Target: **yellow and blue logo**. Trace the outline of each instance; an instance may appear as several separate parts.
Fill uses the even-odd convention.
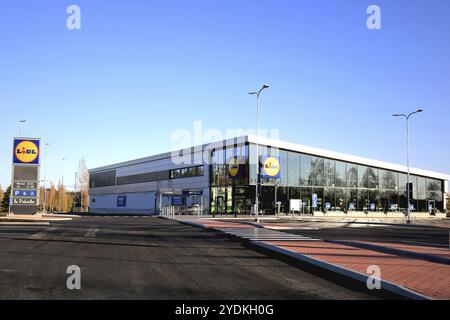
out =
[[[263,178],[274,179],[280,178],[281,170],[280,162],[278,157],[271,157],[265,156],[267,157],[263,157],[261,162],[262,166],[262,176]]]
[[[28,140],[18,139],[14,140],[14,144],[13,163],[18,164],[39,164],[39,148],[40,140]]]
[[[236,157],[232,157],[228,162],[228,170],[230,177],[234,178],[238,178],[240,175],[240,170],[239,159]]]

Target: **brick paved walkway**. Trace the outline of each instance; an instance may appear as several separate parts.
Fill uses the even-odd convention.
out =
[[[418,293],[434,299],[450,299],[450,265],[431,262],[421,259],[390,254],[350,246],[319,241],[280,241],[270,240],[261,242],[295,252],[366,275],[368,266],[376,265],[380,267],[381,271],[381,278],[386,281],[391,282]],[[420,252],[447,257],[450,255],[450,250],[443,248],[404,245],[400,244],[384,243],[372,243],[374,244],[406,250],[411,250],[415,252]],[[256,228],[249,224],[218,221],[202,221],[197,222],[208,228],[216,229],[231,228]]]
[[[402,286],[426,296],[436,299],[450,299],[450,266],[442,264],[434,263],[418,259],[402,257],[359,248],[323,242],[290,242],[268,241],[266,243],[299,253],[361,273],[366,274],[367,268],[372,265],[380,266],[382,279]]]
[[[404,244],[394,243],[377,242],[367,241],[351,241],[358,243],[364,243],[391,248],[419,253],[427,254],[439,257],[450,259],[450,248],[441,247],[421,246]]]

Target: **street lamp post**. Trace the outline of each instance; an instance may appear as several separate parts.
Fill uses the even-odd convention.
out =
[[[67,159],[63,158],[62,159],[62,173],[61,182],[62,184],[61,189],[60,208],[60,212],[64,211],[63,210],[63,205],[65,198],[64,181],[64,161]]]
[[[411,202],[410,195],[410,167],[409,146],[409,139],[410,141],[409,134],[409,119],[412,115],[423,112],[425,110],[421,109],[419,109],[409,114],[395,114],[392,116],[397,117],[403,117],[406,119],[406,123],[407,145],[407,223],[411,223],[411,215],[410,200]]]
[[[22,124],[26,122],[26,121],[27,120],[23,119],[19,121],[19,137],[22,137]]]
[[[259,178],[260,174],[259,161],[259,100],[261,92],[265,89],[269,88],[269,86],[267,85],[263,85],[261,89],[259,91],[255,92],[251,92],[248,94],[252,95],[256,95],[257,99],[256,120],[257,124],[256,141],[256,192],[255,207],[255,211],[257,223],[259,223]]]

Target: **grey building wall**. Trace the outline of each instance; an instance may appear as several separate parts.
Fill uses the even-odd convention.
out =
[[[91,201],[91,212],[100,213],[113,213],[146,214],[154,214],[157,212],[156,208],[156,196],[155,192],[144,192],[140,193],[133,193],[111,194],[106,194],[95,196],[94,195]],[[117,200],[118,196],[126,196],[126,207],[117,207]]]
[[[204,175],[195,177],[179,178],[129,184],[117,184],[122,178],[142,174],[153,173],[182,168],[197,166],[198,164],[193,163],[181,164],[174,164],[170,153],[159,155],[139,160],[91,170],[90,174],[96,174],[104,172],[115,171],[116,177],[116,181],[115,185],[100,187],[90,188],[90,212],[95,213],[107,213],[154,214],[159,212],[159,191],[162,189],[179,189],[187,191],[202,191],[205,210],[209,210],[209,165],[203,165]],[[120,196],[126,196],[127,200],[126,207],[117,207],[117,198]],[[192,153],[192,156],[198,156],[198,153]],[[166,205],[169,203],[162,203]]]

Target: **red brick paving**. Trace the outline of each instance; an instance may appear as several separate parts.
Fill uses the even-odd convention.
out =
[[[370,250],[323,242],[283,241],[263,241],[266,243],[299,253],[367,275],[367,268],[372,265],[376,265],[381,268],[381,279],[397,284],[426,296],[436,299],[450,299],[450,266],[443,264],[435,263],[419,259],[387,254]],[[387,243],[373,243],[406,250],[412,250],[416,252],[424,252],[437,255],[448,256],[450,250],[437,248]],[[205,226],[209,228],[255,228],[247,224],[217,221],[201,222]]]
[[[442,247],[442,248],[426,246],[421,246],[404,244],[394,243],[375,242],[371,241],[351,241],[353,242],[364,243],[397,249],[419,253],[427,254],[431,255],[445,258],[450,259],[450,249]]]
[[[392,282],[424,295],[436,299],[450,299],[450,266],[442,264],[434,263],[423,260],[398,256],[342,245],[322,242],[318,242],[270,241],[265,242],[292,251],[307,255],[311,257],[365,274],[369,265],[378,265],[381,270],[381,279]]]

